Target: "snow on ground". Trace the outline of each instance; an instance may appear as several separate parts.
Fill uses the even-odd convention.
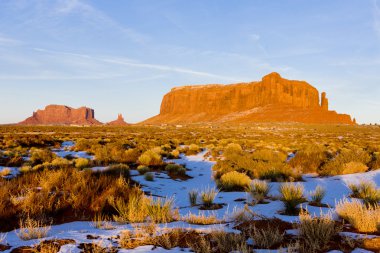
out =
[[[208,151],[204,151],[194,156],[182,156],[178,159],[169,161],[179,164],[184,164],[186,168],[191,169],[186,173],[193,178],[184,181],[178,179],[174,180],[163,173],[156,173],[154,181],[146,181],[142,175],[133,176],[133,179],[141,184],[143,190],[148,192],[155,196],[169,197],[172,196],[175,198],[175,204],[179,209],[181,215],[186,215],[189,211],[194,214],[200,212],[211,212],[209,211],[199,211],[197,207],[189,207],[188,192],[194,189],[201,191],[207,188],[216,187],[212,174],[212,166],[216,163],[207,160],[203,157]],[[326,195],[323,202],[333,208],[337,202],[351,193],[347,185],[349,183],[356,183],[362,180],[371,180],[375,182],[377,186],[380,186],[380,170],[365,173],[361,173],[329,177],[316,177],[316,175],[305,175],[303,178],[304,182],[299,182],[305,187],[305,193],[315,190],[316,186],[320,185],[326,189]],[[226,205],[223,208],[212,212],[222,219],[227,214],[231,214],[234,210],[244,208],[244,201],[235,201],[244,198],[249,200],[249,196],[244,192],[220,192],[217,196],[215,203],[222,203]],[[298,221],[298,216],[289,216],[278,214],[283,208],[283,203],[278,200],[271,201],[267,204],[260,204],[250,207],[255,213],[269,217],[276,217],[289,222],[294,222]],[[318,215],[332,211],[328,208],[323,208],[303,205],[304,209],[306,207],[310,213]],[[274,182],[269,184],[272,186],[270,194],[273,196],[279,196],[278,190],[281,183]],[[133,175],[138,175],[134,171]]]
[[[89,155],[87,152],[83,151],[71,151],[71,149],[75,144],[75,142],[71,141],[66,141],[62,143],[60,148],[58,149],[52,149],[52,152],[56,154],[58,156],[64,158],[67,156],[71,156],[77,158],[84,158],[92,160],[94,159],[94,157],[93,155]]]
[[[133,170],[131,172],[133,179],[142,185],[142,189],[155,197],[157,196],[173,198],[175,208],[178,208],[181,215],[184,216],[190,212],[195,215],[201,212],[206,214],[215,214],[219,219],[228,218],[235,210],[244,208],[245,203],[241,199],[250,199],[245,192],[220,192],[216,198],[215,203],[224,204],[222,209],[211,211],[200,211],[198,206],[192,207],[189,205],[188,192],[196,188],[200,193],[203,189],[217,187],[213,179],[212,166],[216,163],[204,159],[205,151],[193,156],[186,156],[182,155],[179,159],[169,161],[182,164],[188,169],[187,174],[193,178],[187,180],[171,179],[166,173],[155,173],[154,181],[146,181],[142,175],[139,175],[137,171]],[[314,175],[303,175],[304,182],[300,182],[305,188],[306,193],[312,191],[319,185],[323,186],[327,191],[323,202],[334,208],[336,202],[343,198],[348,196],[350,192],[347,186],[348,183],[355,183],[364,180],[371,180],[378,186],[380,186],[380,170],[371,172],[329,177],[317,177]],[[78,243],[89,243],[99,241],[111,243],[107,238],[114,238],[123,230],[132,228],[131,224],[121,225],[113,222],[115,229],[111,230],[102,230],[93,227],[90,222],[74,222],[53,226],[47,239],[73,239]],[[270,200],[268,204],[260,204],[248,207],[253,211],[258,214],[268,217],[276,217],[289,222],[298,222],[298,216],[289,216],[278,214],[283,208],[282,202],[278,200]],[[221,229],[231,232],[238,232],[232,228],[233,223],[228,223],[204,226],[205,225],[191,225],[182,221],[165,224],[159,224],[160,228],[171,228],[175,227],[196,229],[196,230],[207,233],[215,229]],[[6,234],[5,241],[14,247],[38,244],[41,240],[22,241],[17,236],[17,229]],[[331,211],[329,208],[320,208],[307,206],[308,211],[317,215]],[[122,250],[119,252],[146,252],[151,251],[152,246],[145,246],[130,250]],[[71,147],[73,143],[63,143],[61,151],[55,151],[62,156],[73,151],[64,150]],[[278,188],[281,183],[270,183],[272,187],[270,194],[273,196],[279,196]],[[65,245],[60,252],[79,252],[75,245]],[[183,250],[176,248],[169,251],[161,248],[155,248],[154,252],[183,252]],[[86,238],[88,234],[101,237],[96,240],[90,240]],[[107,167],[94,167],[93,171],[101,171],[107,169]],[[351,236],[361,236],[357,234],[349,234],[345,233],[344,235]],[[73,152],[76,154],[83,154],[86,152]],[[354,252],[364,252],[360,248]],[[256,252],[272,252],[265,250]],[[289,231],[289,233],[295,233],[298,231]],[[0,171],[4,168],[0,166]]]

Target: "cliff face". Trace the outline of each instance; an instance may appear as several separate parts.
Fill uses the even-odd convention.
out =
[[[37,112],[33,112],[32,116],[21,122],[18,124],[27,125],[101,125],[101,123],[95,119],[94,110],[90,108],[83,107],[76,109],[67,106],[61,105],[47,105],[44,110],[38,110]]]
[[[228,85],[216,85],[186,86],[174,88],[167,94],[163,98],[159,115],[144,122],[149,124],[166,123],[228,122],[292,122],[315,123],[334,123],[353,124],[350,116],[339,114],[333,111],[328,111],[328,100],[325,93],[322,93],[320,104],[319,94],[318,90],[306,82],[283,79],[278,73],[271,73],[258,82],[243,83]]]
[[[130,124],[126,123],[122,115],[123,114],[118,114],[118,118],[115,120],[107,123],[107,125],[114,126],[126,126]]]

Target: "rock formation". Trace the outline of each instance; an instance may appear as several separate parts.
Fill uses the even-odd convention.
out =
[[[122,115],[123,114],[118,114],[118,118],[115,120],[107,123],[107,125],[114,126],[126,126],[130,124],[126,123]]]
[[[94,110],[90,108],[85,107],[81,107],[77,109],[62,105],[47,105],[44,110],[38,110],[37,112],[33,112],[32,116],[21,122],[18,124],[25,125],[100,125],[103,124],[95,119]]]
[[[147,120],[142,123],[150,124],[173,123],[171,124],[184,123],[215,122],[223,123],[226,122],[238,123],[251,122],[290,122],[313,123],[348,124],[354,124],[349,115],[341,114],[328,110],[328,100],[324,91],[321,95],[321,103],[318,90],[304,81],[296,81],[284,79],[277,73],[272,73],[263,77],[261,81],[255,82],[226,85],[210,85],[186,86],[174,88],[167,94],[163,98],[159,115]]]

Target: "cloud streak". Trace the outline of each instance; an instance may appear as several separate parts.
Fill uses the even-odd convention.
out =
[[[228,76],[221,75],[202,71],[198,71],[193,69],[180,67],[157,64],[143,63],[132,59],[126,58],[105,57],[93,56],[85,54],[57,51],[40,48],[33,48],[33,50],[45,55],[59,55],[56,60],[63,62],[62,56],[64,56],[74,60],[79,64],[90,62],[90,63],[97,62],[104,69],[104,64],[110,65],[114,65],[150,70],[155,70],[166,73],[175,73],[203,77],[214,78],[229,81],[242,81],[238,79]],[[65,75],[53,73],[44,73],[33,75],[4,75],[0,76],[0,80],[76,80],[84,80],[116,78],[127,76],[125,73],[119,75],[120,71],[116,73],[108,74],[97,74],[91,75],[87,74],[83,75],[79,74],[69,74]],[[144,78],[140,80],[151,80]],[[77,60],[81,58],[81,62]],[[113,66],[107,66],[111,68]]]

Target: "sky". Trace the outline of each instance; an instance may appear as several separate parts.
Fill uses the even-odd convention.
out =
[[[18,122],[32,115],[33,111],[44,108],[47,104],[61,104],[73,107],[87,106],[93,108],[97,119],[106,122],[116,119],[118,113],[122,113],[127,122],[135,123],[158,114],[162,97],[175,86],[215,83],[225,84],[254,81],[271,72],[279,72],[284,78],[307,81],[321,92],[326,90],[331,109],[352,115],[360,123],[380,123],[380,0],[198,0],[4,0],[0,0],[0,124]]]

